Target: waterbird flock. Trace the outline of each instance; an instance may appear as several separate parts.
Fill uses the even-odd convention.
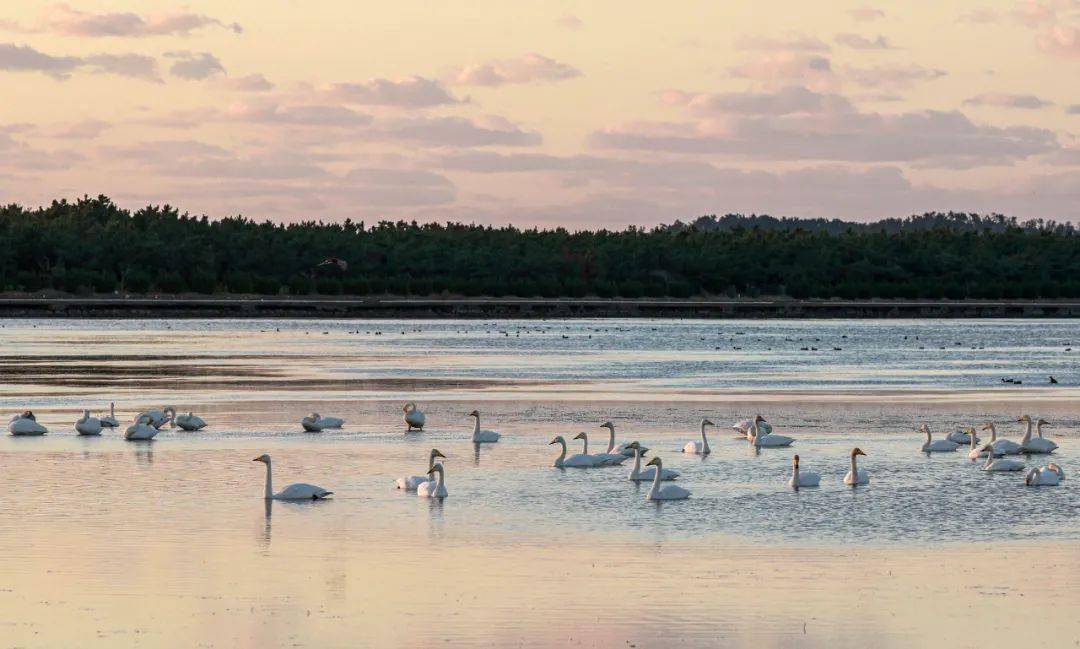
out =
[[[989,422],[982,427],[991,434],[990,440],[981,444],[974,427],[952,431],[944,439],[934,440],[929,424],[923,423],[917,429],[926,438],[918,451],[928,454],[956,452],[965,442],[969,447],[968,458],[973,461],[986,458],[981,470],[993,473],[1023,471],[1026,467],[1023,461],[1008,456],[1052,454],[1058,448],[1057,444],[1043,437],[1042,430],[1049,422],[1024,415],[1015,421],[1026,426],[1020,443],[998,438],[995,425]],[[650,450],[636,441],[616,445],[615,423],[608,421],[599,426],[609,431],[606,451],[590,454],[587,432],[579,432],[573,439],[582,441],[582,452],[569,455],[565,437],[557,435],[548,444],[561,447],[553,466],[560,469],[587,469],[618,466],[631,457],[635,461],[627,479],[633,482],[653,482],[645,498],[651,501],[686,500],[692,494],[680,486],[662,483],[677,480],[680,472],[664,468],[661,457],[652,457],[642,469],[642,458]],[[125,432],[125,440],[151,441],[166,424],[187,431],[197,431],[207,426],[205,421],[191,412],[178,416],[175,407],[166,406],[161,409],[140,412]],[[444,464],[435,460],[448,458],[435,448],[430,450],[425,474],[396,478],[397,489],[416,492],[418,497],[445,498],[447,494]],[[773,433],[773,426],[760,414],[733,424],[732,428],[755,449],[789,447],[795,442],[794,438]],[[323,500],[334,493],[326,489],[306,483],[294,483],[275,493],[272,486],[271,457],[265,454],[253,459],[266,465],[265,499],[274,500]],[[104,428],[118,428],[114,403],[110,403],[109,414],[94,418],[86,408],[73,426],[80,436],[100,436]],[[1065,479],[1064,470],[1056,462],[1039,467],[1031,467],[1023,474],[1026,486],[1055,486]],[[41,436],[48,432],[31,410],[10,417],[8,429],[12,436]],[[849,471],[843,476],[843,484],[854,487],[870,484],[869,471],[858,466],[858,457],[868,455],[856,446],[849,453]],[[800,455],[792,457],[792,473],[787,485],[795,489],[819,487],[821,478],[819,473],[800,469]],[[704,417],[699,426],[700,439],[687,442],[682,449],[684,454],[706,457],[712,452],[705,429],[716,424]],[[312,413],[299,421],[306,432],[315,432],[344,426],[344,419]],[[498,432],[481,428],[479,410],[473,410],[467,416],[474,420],[471,441],[474,445],[497,443],[502,436]],[[406,432],[422,431],[426,418],[413,401],[403,407]]]

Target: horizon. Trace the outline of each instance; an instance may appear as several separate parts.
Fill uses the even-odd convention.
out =
[[[47,4],[15,0],[0,10],[0,73],[24,100],[0,108],[0,203],[46,207],[54,198],[108,195],[125,209],[168,204],[198,215],[239,215],[276,222],[407,221],[588,230],[654,227],[707,215],[742,214],[864,223],[932,212],[999,213],[1027,219],[1080,222],[1080,90],[1066,81],[1080,73],[1080,0],[956,2],[914,7],[898,2],[847,2],[823,6],[775,0],[752,7],[695,2],[658,10],[615,2],[509,5],[485,0],[463,7],[436,7],[412,0],[395,4],[326,2],[314,7],[299,3],[109,0]]]

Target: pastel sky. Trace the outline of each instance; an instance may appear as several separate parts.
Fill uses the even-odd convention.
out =
[[[408,219],[594,228],[657,223],[727,212],[866,220],[932,210],[996,211],[1018,216],[1080,221],[1080,0],[1017,0],[848,2],[678,0],[674,2],[474,0],[465,2],[324,0],[134,1],[48,2],[5,0],[0,7],[0,202],[39,205],[57,198],[107,194],[126,207],[167,202],[192,212],[281,220]]]

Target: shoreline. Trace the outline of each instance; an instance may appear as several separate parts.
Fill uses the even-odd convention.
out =
[[[756,319],[889,319],[972,318],[1080,318],[1080,300],[917,300],[667,299],[529,298],[354,298],[258,296],[217,297],[152,296],[148,297],[70,297],[0,297],[0,318],[171,318],[435,319],[450,319],[649,318]]]

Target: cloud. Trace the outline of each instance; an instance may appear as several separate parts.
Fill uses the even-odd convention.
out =
[[[565,80],[581,76],[581,71],[574,67],[537,53],[529,53],[520,58],[498,60],[466,66],[454,75],[457,84],[495,87],[510,84]]]
[[[850,101],[841,95],[833,93],[819,93],[800,86],[789,86],[774,92],[689,93],[678,91],[668,91],[661,96],[665,104],[686,108],[691,114],[701,117],[730,114],[739,115],[785,115],[799,113],[825,113],[836,114],[855,110]]]
[[[100,120],[90,119],[66,125],[53,131],[49,136],[61,139],[92,139],[96,138],[106,131],[112,128],[112,124]]]
[[[1037,43],[1040,49],[1054,55],[1073,58],[1080,58],[1080,28],[1068,25],[1057,24],[1047,28],[1038,36]]]
[[[0,43],[0,70],[31,72],[41,72],[57,79],[65,79],[77,71],[111,74],[148,80],[158,80],[157,63],[152,57],[134,54],[94,54],[83,57],[71,56],[54,56],[25,45],[20,46],[9,43]]]
[[[1013,15],[1018,22],[1036,31],[1036,44],[1040,50],[1055,56],[1070,58],[1080,58],[1080,0],[1025,0],[1019,3]]]
[[[90,71],[151,80],[160,80],[157,69],[157,61],[153,58],[148,56],[135,54],[97,54],[88,56],[83,59],[84,63]]]
[[[24,32],[50,32],[68,36],[87,37],[144,37],[169,35],[176,36],[188,36],[194,31],[210,27],[226,29],[235,33],[241,33],[244,29],[237,23],[226,23],[218,19],[196,13],[179,13],[146,17],[129,12],[91,13],[79,10],[64,4],[59,4],[51,6],[39,27],[22,27],[13,23],[7,23],[8,29]]]
[[[877,8],[866,6],[864,6],[847,11],[850,17],[857,22],[869,22],[885,18],[885,12]]]
[[[1053,103],[1030,94],[990,93],[978,94],[963,101],[964,105],[991,106],[1024,109],[1037,109],[1052,105]]]
[[[358,167],[351,170],[345,175],[342,184],[345,189],[359,194],[367,204],[383,206],[407,206],[444,204],[454,201],[457,194],[456,187],[449,179],[437,173],[421,170],[409,170],[365,167]]]
[[[177,60],[169,69],[171,74],[176,77],[188,80],[203,80],[217,74],[225,74],[225,69],[218,58],[208,52],[199,53],[184,51],[165,52],[165,57]]]
[[[417,76],[412,76],[398,80],[376,79],[355,83],[336,83],[323,86],[320,90],[328,97],[346,103],[364,105],[377,105],[410,108],[420,108],[459,103],[438,81]]]
[[[914,64],[892,64],[865,68],[847,67],[844,71],[846,77],[859,86],[871,88],[907,88],[918,82],[934,80],[946,76],[948,72],[938,69],[930,69]]]
[[[873,40],[858,34],[848,33],[842,33],[835,36],[835,40],[838,44],[846,46],[853,49],[862,50],[886,50],[895,49],[884,35],[879,35]]]
[[[230,90],[241,92],[264,92],[272,90],[275,86],[261,74],[251,74],[246,76],[234,77],[229,77],[221,80],[221,85]]]
[[[960,15],[957,20],[962,23],[975,24],[990,24],[999,22],[1001,18],[1000,14],[995,10],[988,8],[978,8]]]
[[[1080,104],[1073,104],[1066,107],[1066,113],[1072,115],[1080,115]]]
[[[555,24],[568,30],[577,30],[583,27],[584,23],[576,16],[572,14],[565,14],[556,19]]]
[[[831,48],[825,43],[814,37],[797,34],[792,34],[784,37],[741,37],[736,40],[735,45],[736,49],[744,50],[767,51],[804,52],[827,51]]]
[[[415,142],[431,146],[464,147],[499,145],[508,146],[536,146],[543,141],[538,133],[526,131],[505,119],[499,117],[489,116],[475,120],[459,117],[423,117],[401,118],[390,120],[384,124],[377,124],[372,134],[387,139]]]
[[[825,56],[795,52],[776,52],[750,58],[729,68],[728,73],[737,78],[743,78],[761,82],[769,86],[780,87],[798,84],[816,91],[834,90],[839,84],[829,58]]]

